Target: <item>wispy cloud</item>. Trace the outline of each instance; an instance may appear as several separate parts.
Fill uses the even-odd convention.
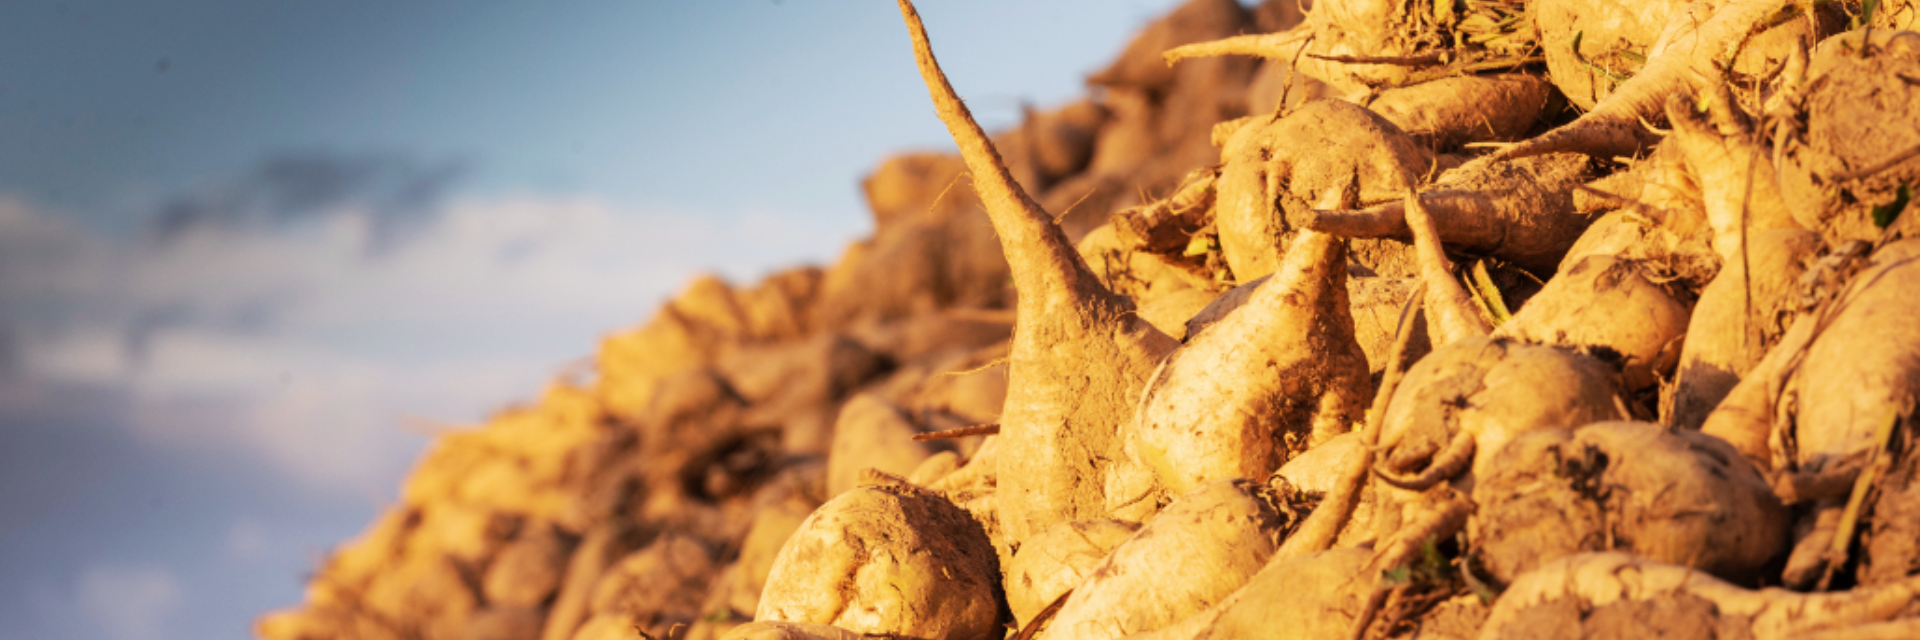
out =
[[[162,238],[118,238],[78,226],[22,200],[0,197],[0,314],[0,364],[17,380],[118,389],[131,401],[134,432],[152,443],[200,448],[233,448],[263,456],[314,487],[390,496],[396,474],[423,441],[397,427],[407,415],[465,422],[509,401],[529,398],[568,361],[589,355],[600,334],[639,322],[700,265],[743,279],[760,275],[772,265],[829,255],[845,240],[766,211],[716,215],[627,207],[588,197],[528,196],[482,199],[419,195],[428,186],[335,168],[343,174],[271,179],[312,185],[259,188],[306,210],[297,225],[244,222],[276,215],[252,210],[197,214]],[[409,215],[413,228],[402,243],[388,235],[385,207],[408,197],[425,208]],[[416,185],[369,191],[351,184],[384,181]]]
[[[332,208],[350,204],[364,208],[370,227],[369,250],[387,250],[419,230],[424,218],[431,216],[446,193],[466,172],[465,164],[454,160],[425,164],[403,155],[385,154],[349,155],[312,151],[297,151],[270,155],[238,178],[214,184],[164,202],[153,226],[160,238],[173,238],[203,228],[239,229],[298,224],[326,216]]]

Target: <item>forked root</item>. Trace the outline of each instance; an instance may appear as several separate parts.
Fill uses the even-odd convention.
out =
[[[1439,483],[1450,480],[1466,470],[1473,462],[1477,441],[1475,435],[1462,431],[1454,435],[1445,449],[1424,468],[1415,473],[1407,474],[1376,465],[1373,472],[1384,482],[1398,488],[1416,491],[1424,491]]]
[[[1453,266],[1444,253],[1439,235],[1432,218],[1417,194],[1409,193],[1404,202],[1406,224],[1414,237],[1421,278],[1426,289],[1430,328],[1433,332],[1432,345],[1437,348],[1461,339],[1486,336],[1492,330],[1479,315],[1472,300],[1452,275]]]
[[[1406,521],[1391,537],[1378,547],[1363,576],[1376,575],[1380,572],[1407,565],[1422,553],[1422,548],[1427,544],[1447,540],[1464,529],[1475,508],[1474,503],[1467,496],[1449,488],[1435,489],[1440,495],[1429,494],[1421,502],[1420,511]]]
[[[1551,274],[1590,224],[1591,218],[1577,210],[1572,191],[1594,178],[1590,162],[1585,156],[1561,154],[1492,164],[1476,160],[1451,171],[1418,196],[1440,240],[1456,250],[1495,257],[1540,275]],[[1393,201],[1360,210],[1314,210],[1294,217],[1296,225],[1345,237],[1412,239],[1405,201]]]

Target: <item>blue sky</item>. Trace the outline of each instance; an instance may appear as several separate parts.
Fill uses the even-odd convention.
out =
[[[893,3],[793,0],[478,2],[424,1],[11,1],[0,3],[0,621],[0,640],[242,638],[258,612],[298,602],[302,574],[394,497],[400,479],[433,430],[474,423],[504,404],[535,398],[544,383],[580,363],[606,332],[637,323],[695,271],[717,271],[741,283],[795,262],[825,263],[869,227],[856,181],[888,152],[947,145],[918,80]],[[1170,0],[928,0],[920,7],[954,82],[989,127],[1011,124],[1022,101],[1052,105],[1082,94],[1081,81]]]

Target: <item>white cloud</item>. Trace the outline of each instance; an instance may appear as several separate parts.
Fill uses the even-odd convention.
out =
[[[167,620],[180,610],[184,602],[181,586],[172,573],[162,568],[146,567],[131,568],[95,566],[87,569],[80,575],[75,596],[76,611],[85,619],[97,623],[108,639],[115,640],[155,640],[162,637]]]
[[[830,256],[846,240],[764,211],[721,217],[622,208],[592,197],[524,197],[449,201],[400,245],[373,251],[372,213],[343,206],[304,224],[274,228],[191,228],[164,241],[118,238],[79,227],[17,200],[0,198],[0,312],[0,340],[13,339],[15,370],[35,380],[122,388],[133,401],[134,431],[151,442],[197,448],[235,448],[260,456],[316,488],[378,496],[392,495],[398,472],[424,441],[397,428],[408,415],[465,423],[509,402],[530,399],[563,364],[589,355],[603,333],[640,322],[699,268],[713,269],[743,281],[779,265]]]

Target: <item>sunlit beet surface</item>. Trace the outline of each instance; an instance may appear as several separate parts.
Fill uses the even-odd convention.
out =
[[[1144,27],[1075,101],[1029,109],[1017,125],[984,133],[939,65],[942,28],[901,0],[901,34],[958,149],[888,156],[860,185],[875,229],[828,266],[790,268],[746,284],[699,276],[639,326],[607,336],[586,366],[477,428],[439,433],[408,475],[399,501],[324,558],[300,602],[257,620],[261,638],[674,638],[1501,638],[1606,635],[1893,637],[1920,632],[1911,415],[1920,380],[1912,190],[1920,187],[1920,41],[1913,2],[1833,3],[1782,14],[1777,2],[1655,3],[1626,18],[1576,0],[1384,3],[1188,1]]]

